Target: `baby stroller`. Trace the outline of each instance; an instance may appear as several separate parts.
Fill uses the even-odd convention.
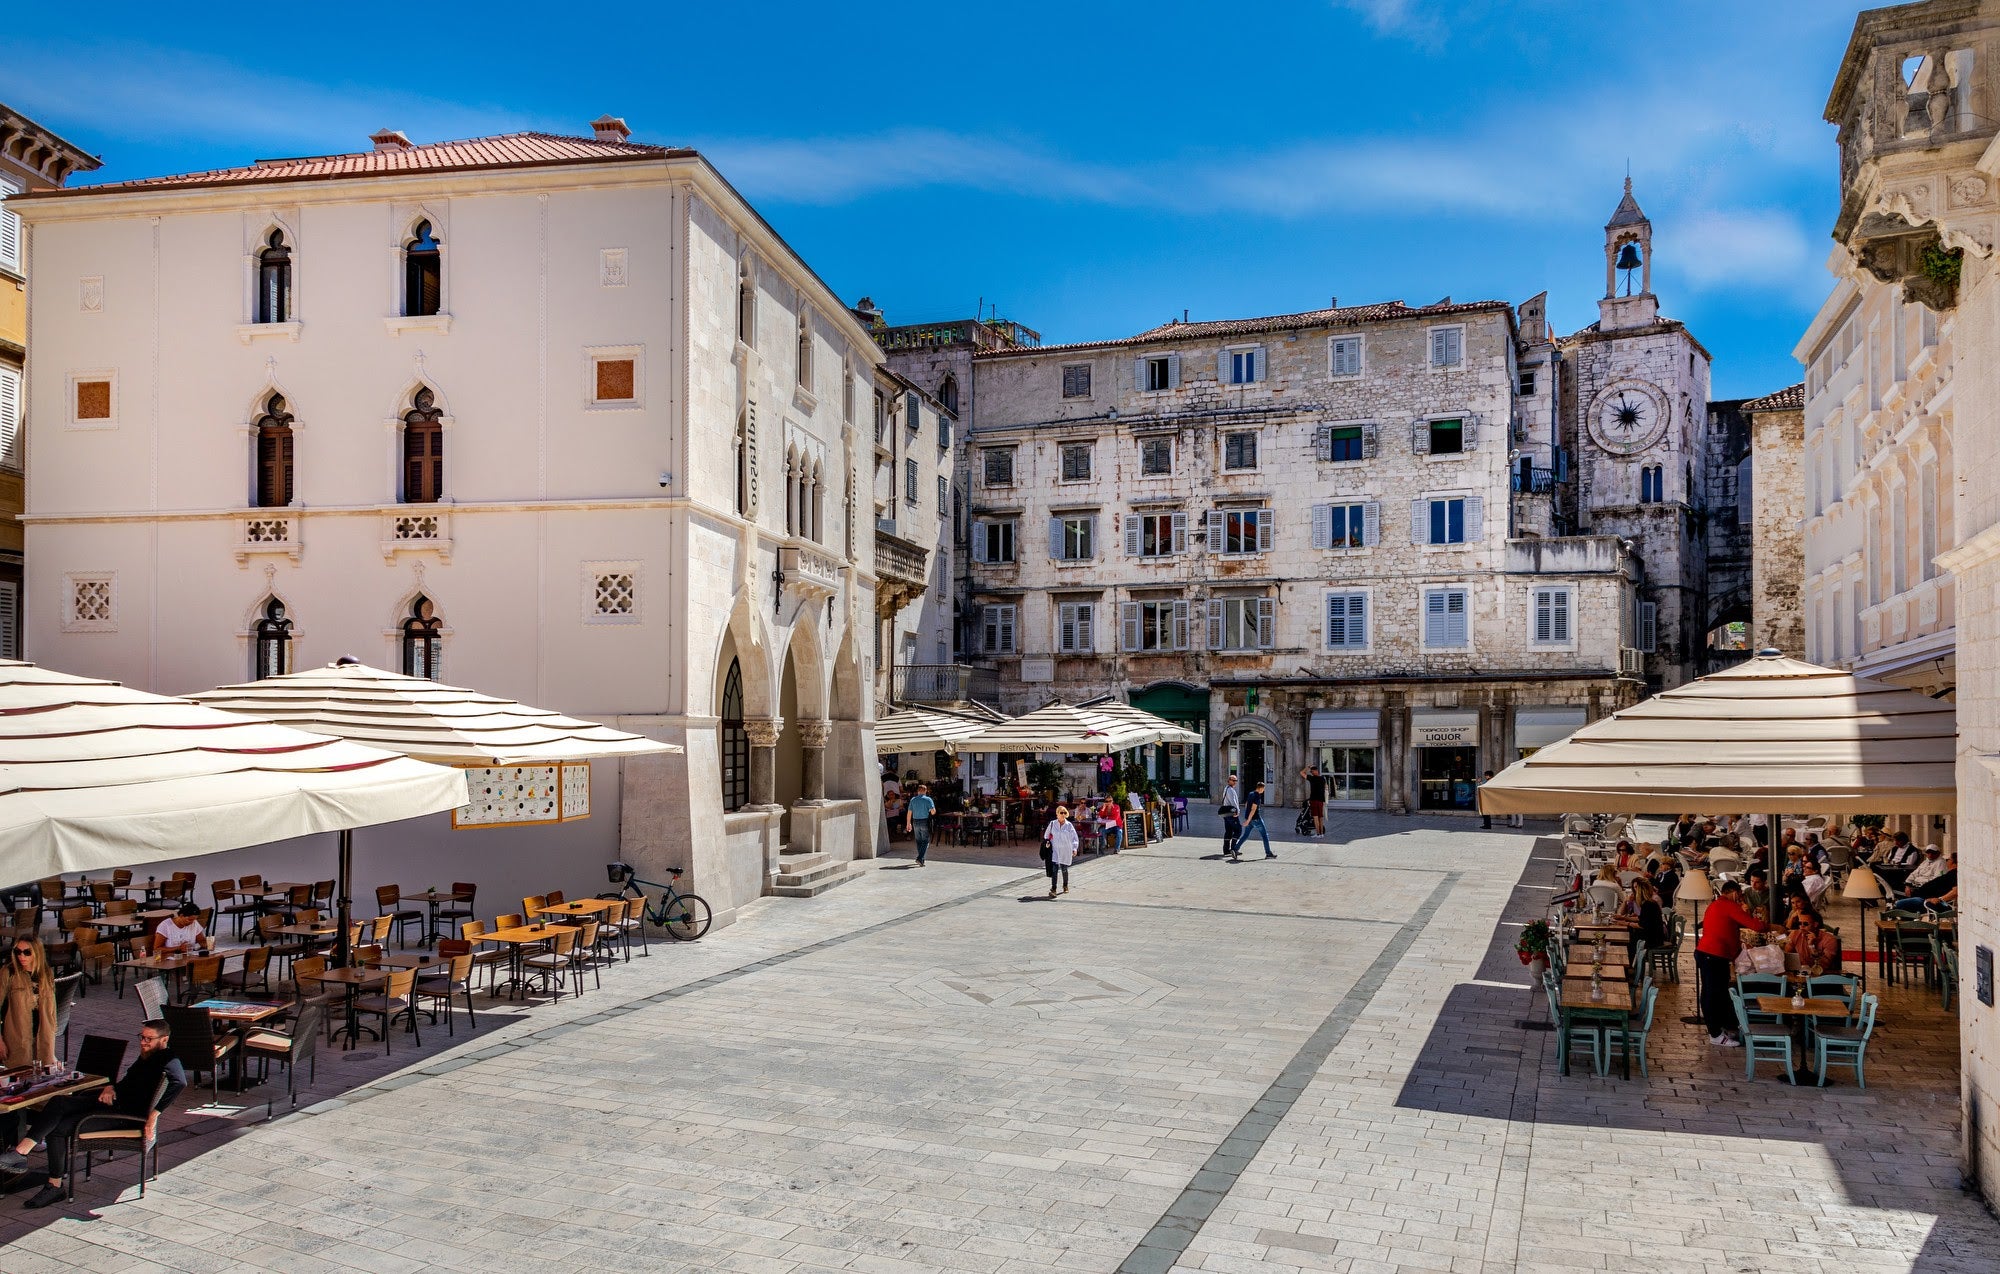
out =
[[[1295,833],[1301,836],[1310,836],[1314,830],[1314,823],[1310,805],[1305,803],[1301,808],[1295,823]]]

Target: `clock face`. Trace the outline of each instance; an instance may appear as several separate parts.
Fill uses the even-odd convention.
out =
[[[1631,382],[1612,386],[1600,394],[1593,410],[1591,425],[1597,441],[1607,450],[1618,452],[1634,452],[1649,446],[1663,431],[1665,416],[1657,398],[1645,388]]]

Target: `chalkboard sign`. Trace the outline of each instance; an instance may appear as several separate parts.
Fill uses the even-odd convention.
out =
[[[1990,1007],[1994,1005],[1993,964],[1993,953],[1989,947],[1983,945],[1976,947],[1976,956],[1975,969],[1977,998],[1981,1003]]]

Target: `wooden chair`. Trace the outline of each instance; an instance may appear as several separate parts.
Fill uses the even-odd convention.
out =
[[[385,949],[380,943],[368,943],[359,945],[353,948],[353,963],[360,967],[374,967],[379,965],[385,953]]]
[[[264,949],[282,964],[312,953],[315,945],[311,939],[280,934],[276,931],[285,926],[285,918],[272,913],[258,917],[257,924],[258,937]]]
[[[292,967],[295,1001],[301,1016],[308,1006],[319,1006],[323,1019],[328,1021],[330,1039],[331,1015],[343,999],[339,992],[326,990],[318,978],[326,971],[327,959],[326,955],[311,955],[294,960]]]
[[[191,897],[192,883],[187,881],[170,879],[159,883],[159,896],[162,907],[175,906]]]
[[[313,903],[323,911],[331,910],[333,901],[333,894],[336,882],[332,880],[323,880],[315,883],[313,891]]]
[[[253,990],[265,995],[271,994],[270,967],[274,949],[266,945],[247,950],[244,954],[242,967],[235,972],[222,975],[219,983],[224,989],[236,991],[248,996]]]
[[[132,869],[120,869],[113,870],[112,883],[114,891],[124,891],[133,883],[134,875]]]
[[[449,1035],[456,1035],[453,1020],[453,995],[463,994],[472,1029],[476,1030],[476,1020],[471,995],[471,982],[474,960],[469,944],[460,939],[441,939],[438,948],[439,955],[449,958],[450,964],[447,972],[419,978],[415,985],[415,996],[442,1007]],[[435,1006],[432,1012],[435,1021]]]
[[[289,1101],[295,1109],[297,1102],[296,1069],[301,1061],[309,1065],[309,1082],[316,1079],[316,1054],[319,1038],[328,1025],[328,1007],[322,1002],[309,1002],[301,1008],[297,1018],[289,1030],[263,1029],[252,1030],[245,1038],[244,1047],[246,1057],[255,1056],[260,1062],[260,1081],[268,1078],[268,1065],[275,1060],[285,1063]],[[275,1097],[273,1093],[267,1100],[267,1118],[273,1113]]]
[[[560,906],[566,902],[566,894],[560,890],[555,890],[545,895],[545,906]]]
[[[222,1061],[232,1054],[238,1045],[239,1037],[232,1035],[216,1035],[208,1010],[183,1006],[165,1005],[161,1010],[163,1019],[168,1023],[171,1034],[169,1046],[192,1078],[204,1071],[210,1075],[212,1098],[219,1099],[219,1073]]]
[[[288,923],[296,923],[297,914],[303,909],[311,905],[313,898],[313,886],[309,884],[298,884],[288,891],[284,912]]]
[[[502,948],[490,947],[482,950],[472,950],[473,970],[486,969],[489,975],[489,994],[493,999],[498,997],[497,983],[499,971],[508,964],[508,953]],[[479,944],[487,930],[486,922],[469,920],[462,923],[460,927],[461,939],[470,945]]]
[[[212,912],[233,918],[235,935],[241,937],[243,916],[255,916],[258,910],[255,900],[239,901],[234,897],[234,891],[239,885],[234,879],[220,879],[210,882],[214,905]]]
[[[489,928],[495,931],[521,927],[525,923],[522,914],[512,913],[496,917]]]
[[[421,1047],[413,995],[416,970],[390,970],[383,994],[359,996],[355,1002],[356,1014],[381,1017],[383,1025],[382,1035],[385,1045],[385,1053],[392,1053],[390,1024],[398,1017],[406,1018],[414,1042]]]
[[[547,949],[526,957],[522,962],[525,970],[542,978],[546,990],[556,999],[561,999],[563,983],[572,966],[572,955],[578,934],[575,929],[565,928],[553,935],[553,941]]]
[[[373,936],[376,941],[386,940],[390,926],[395,926],[398,946],[407,947],[407,926],[416,925],[421,939],[426,922],[426,913],[421,908],[402,908],[399,886],[383,885],[375,890],[378,906],[377,928]]]
[[[444,903],[439,909],[438,920],[441,925],[448,925],[471,919],[475,916],[474,906],[476,898],[477,884],[472,882],[454,882],[450,892],[464,896],[459,901]]]
[[[47,916],[58,917],[65,908],[67,897],[67,883],[59,876],[44,879],[38,883],[39,911]]]
[[[367,938],[370,943],[379,946],[385,944],[389,937],[392,926],[398,923],[396,915],[381,915],[369,921],[370,931]]]
[[[114,888],[110,881],[94,881],[90,883],[90,897],[93,914],[102,914],[106,905],[114,898]]]
[[[531,920],[538,915],[541,910],[548,905],[546,895],[530,895],[523,898],[523,914]]]
[[[220,954],[194,958],[187,966],[188,972],[189,1003],[217,995],[221,990],[222,970],[225,958]]]
[[[575,982],[575,995],[580,998],[583,992],[582,975],[587,970],[592,974],[596,987],[601,990],[601,964],[596,948],[599,925],[598,920],[592,919],[582,923],[576,936],[571,956],[570,966]]]
[[[629,962],[629,935],[623,924],[630,907],[622,900],[614,900],[600,916],[601,921],[597,938],[598,956],[608,962],[615,960],[620,949],[624,950],[624,958]]]

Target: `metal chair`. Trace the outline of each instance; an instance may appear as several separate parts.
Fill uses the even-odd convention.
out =
[[[146,1115],[128,1115],[109,1110],[90,1112],[77,1121],[71,1134],[65,1185],[66,1197],[73,1200],[78,1152],[83,1151],[84,1176],[87,1180],[93,1172],[95,1156],[123,1149],[137,1150],[139,1157],[139,1191],[143,1199],[149,1175],[158,1175],[157,1126],[153,1118],[166,1091],[168,1080],[163,1076],[155,1089]]]
[[[260,1061],[260,1081],[268,1077],[268,1067],[271,1061],[282,1061],[286,1066],[288,1094],[292,1107],[297,1106],[296,1067],[302,1061],[309,1064],[309,1082],[316,1079],[316,1053],[320,1035],[327,1023],[327,1006],[318,1002],[308,1002],[300,1010],[297,1018],[289,1031],[262,1029],[252,1031],[244,1041],[245,1056],[255,1055]],[[273,1093],[267,1100],[267,1118],[273,1112],[275,1098]]]

